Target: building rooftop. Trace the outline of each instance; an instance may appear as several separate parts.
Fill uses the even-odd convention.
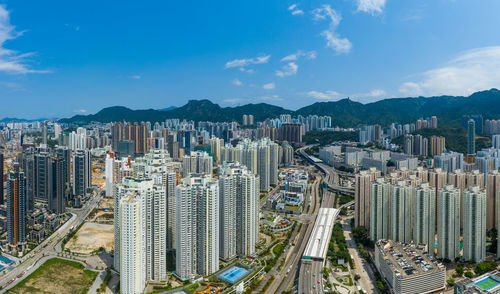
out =
[[[442,271],[446,270],[445,266],[440,263],[431,255],[427,251],[426,246],[411,244],[405,244],[389,240],[381,240],[377,242],[376,250],[379,250],[385,261],[396,275],[397,277],[406,278],[415,275]]]
[[[333,208],[320,208],[313,230],[304,252],[303,257],[307,258],[318,259],[325,259],[328,247],[329,240],[330,240],[335,220],[340,210]]]
[[[464,294],[496,294],[500,293],[500,271],[495,270],[472,279],[466,278],[456,282],[455,285],[455,289],[459,289]]]

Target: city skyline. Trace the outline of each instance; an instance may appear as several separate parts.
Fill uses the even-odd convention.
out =
[[[160,108],[183,105],[190,99],[209,99],[224,106],[264,102],[294,109],[319,101],[336,100],[347,97],[364,103],[391,97],[429,96],[443,94],[462,95],[499,86],[500,47],[492,37],[499,22],[494,14],[500,4],[490,1],[479,5],[462,1],[414,1],[410,2],[353,0],[349,1],[304,1],[235,3],[220,6],[213,3],[183,4],[152,3],[148,8],[137,4],[91,3],[80,5],[61,2],[49,5],[32,1],[27,5],[6,1],[0,1],[1,42],[0,71],[1,78],[0,93],[9,112],[0,112],[0,117],[18,117],[31,119],[43,117],[67,117],[80,113],[94,113],[107,106],[122,105],[135,109]],[[15,107],[18,101],[26,101],[23,108]]]

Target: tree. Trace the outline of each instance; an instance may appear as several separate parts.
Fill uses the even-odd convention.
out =
[[[377,281],[376,285],[378,290],[379,290],[383,292],[387,290],[387,289],[383,282],[379,280],[380,281]]]
[[[450,278],[447,280],[447,284],[451,287],[452,286],[454,286],[455,282],[456,281],[452,278]]]
[[[486,261],[478,263],[474,269],[474,271],[477,275],[481,275],[485,273],[496,269],[497,267],[497,266],[496,262],[493,262]]]
[[[455,272],[456,270],[457,275],[462,276],[464,273],[464,267],[463,265],[459,265],[457,266]]]
[[[493,228],[487,232],[487,237],[491,239],[492,244],[489,248],[489,252],[491,253],[495,253],[497,252],[497,248],[498,244],[497,239],[498,233],[497,229]]]
[[[471,279],[475,276],[474,275],[471,271],[468,271],[464,273],[464,276],[470,279]]]

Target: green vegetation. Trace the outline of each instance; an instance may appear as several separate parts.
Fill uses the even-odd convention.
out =
[[[376,285],[377,289],[382,292],[384,293],[384,292],[388,291],[388,288],[386,284],[380,280],[377,280]]]
[[[274,280],[276,278],[273,276],[271,276],[265,285],[262,290],[263,293],[267,292],[266,291],[270,286]]]
[[[272,251],[274,255],[271,259],[267,261],[267,264],[264,269],[265,272],[269,272],[276,264],[276,263],[280,257],[283,253],[289,241],[287,240],[285,240],[277,244],[273,247]]]
[[[474,276],[473,272],[469,271],[468,271],[464,273],[464,276],[468,278],[472,279]]]
[[[338,205],[341,206],[348,203],[352,201],[354,201],[354,197],[349,195],[337,195],[336,200]]]
[[[452,278],[450,278],[446,281],[449,286],[454,286],[455,282],[456,281]]]
[[[106,289],[107,286],[112,276],[110,270],[108,269],[107,268],[105,277],[98,290],[98,293],[105,293]]]
[[[429,142],[429,149],[430,147],[430,136],[441,136],[445,137],[446,142],[446,149],[462,153],[467,153],[467,133],[465,128],[461,127],[441,127],[437,129],[428,128],[419,130],[412,134],[419,134],[426,138],[428,138]],[[476,151],[491,145],[490,138],[484,137],[476,136]],[[392,140],[392,142],[401,146],[403,145],[404,136],[400,136]]]
[[[282,254],[284,250],[284,248],[283,243],[279,243],[273,247],[272,251],[274,255],[278,256]]]
[[[186,287],[186,288],[189,292],[193,292],[193,293],[198,289],[199,285],[198,283],[193,283],[195,284],[192,284]]]
[[[481,275],[483,274],[491,271],[497,269],[497,265],[496,262],[493,262],[486,261],[478,263],[474,269],[474,271],[477,275]]]
[[[82,222],[82,223],[72,230],[66,235],[62,241],[61,246],[63,251],[65,250],[65,246],[68,241],[74,236],[75,236],[79,229],[83,226],[85,222]]]
[[[242,121],[242,114],[253,114],[256,121],[261,121],[267,118],[277,117],[281,114],[304,115],[330,115],[333,120],[333,125],[343,127],[354,127],[360,124],[380,124],[384,126],[393,122],[406,123],[412,122],[422,117],[438,116],[440,126],[458,127],[463,114],[481,114],[486,118],[500,118],[500,90],[492,89],[487,91],[477,92],[467,97],[442,96],[429,98],[423,97],[404,99],[386,99],[371,103],[363,104],[348,99],[326,102],[318,102],[295,111],[291,111],[275,106],[263,103],[257,104],[249,104],[236,107],[222,107],[207,100],[191,100],[184,106],[166,111],[149,109],[150,110],[132,110],[128,108],[119,106],[106,108],[93,115],[77,115],[68,119],[62,119],[61,122],[84,123],[94,121],[105,122],[120,121],[124,120],[134,122],[147,121],[156,122],[171,118],[183,118],[187,120],[220,122],[221,121]]]
[[[358,244],[358,245],[361,244],[367,247],[374,248],[374,242],[370,240],[367,229],[363,226],[361,226],[359,227],[353,228],[352,231],[353,237]]]
[[[310,131],[303,136],[303,141],[307,144],[319,144],[320,146],[324,146],[332,143],[338,141],[351,141],[355,142],[359,140],[359,136],[357,132],[323,131]]]
[[[98,274],[99,273],[87,269],[80,263],[57,258],[52,258],[43,263],[37,270],[23,280],[9,291],[8,293],[87,293]]]
[[[488,247],[488,252],[496,254],[497,250],[497,238],[498,232],[496,228],[491,228],[493,229],[488,230],[487,235],[487,239],[491,241],[492,243],[492,245]]]
[[[347,246],[344,235],[344,231],[341,225],[337,223],[334,227],[332,231],[332,236],[330,242],[328,246],[328,250],[327,254],[336,265],[339,259],[343,259],[344,261],[349,262],[351,268],[353,265]]]
[[[458,264],[455,270],[457,274],[457,275],[462,276],[464,273],[464,266],[460,264],[459,266]]]
[[[104,122],[121,121],[139,122],[144,121],[156,122],[171,118],[185,118],[186,120],[224,122],[225,121],[242,121],[243,114],[253,114],[255,121],[261,121],[271,117],[277,117],[281,114],[293,113],[280,107],[264,103],[254,104],[250,104],[234,107],[221,107],[217,104],[215,104],[208,100],[203,100],[190,100],[184,106],[169,110],[156,110],[152,109],[142,110],[132,110],[126,107],[121,106],[117,106],[105,108],[93,115],[77,115],[67,119],[59,120],[62,122],[70,122],[82,124],[94,121]]]

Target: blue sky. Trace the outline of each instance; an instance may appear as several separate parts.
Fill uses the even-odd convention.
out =
[[[337,100],[346,97],[365,103],[385,98],[443,94],[466,95],[478,90],[500,87],[500,17],[500,1],[423,0],[363,0],[295,1],[275,0],[259,1],[56,1],[0,1],[0,116],[32,118],[45,117],[65,117],[80,113],[93,113],[106,106],[123,105],[134,109],[159,108],[184,105],[189,99],[209,99],[224,106],[264,102],[295,109],[319,101]]]

